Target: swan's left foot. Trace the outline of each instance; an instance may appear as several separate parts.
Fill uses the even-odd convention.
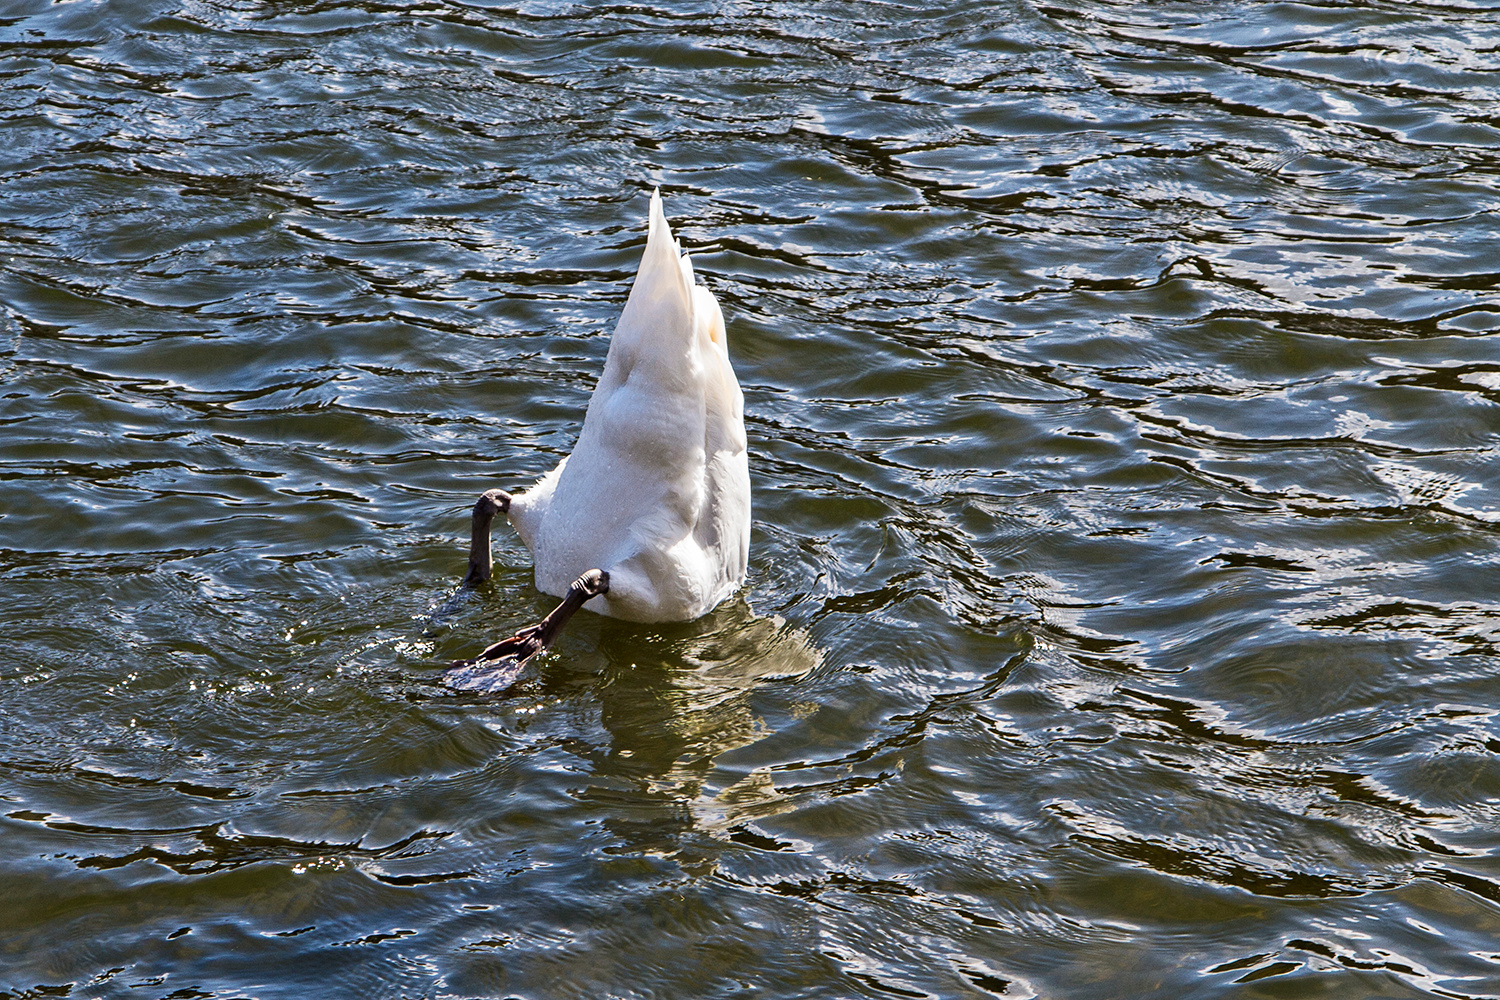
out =
[[[460,586],[471,587],[489,579],[492,574],[491,535],[491,526],[496,514],[509,512],[512,496],[501,489],[492,489],[482,494],[473,508],[471,528],[471,550],[468,571]]]
[[[570,587],[563,601],[540,622],[522,629],[515,634],[488,647],[472,659],[453,661],[443,681],[451,687],[483,693],[496,693],[510,686],[520,674],[526,662],[533,656],[551,645],[566,623],[584,602],[609,591],[609,574],[593,568],[580,576]]]

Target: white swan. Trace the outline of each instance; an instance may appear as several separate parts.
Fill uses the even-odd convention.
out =
[[[672,237],[658,190],[651,195],[647,245],[573,452],[524,493],[513,497],[500,490],[486,491],[474,508],[468,585],[486,580],[491,574],[490,527],[495,514],[504,512],[533,555],[536,587],[565,601],[542,622],[490,647],[473,660],[455,662],[448,683],[477,690],[499,690],[514,680],[526,658],[549,645],[572,612],[592,598],[601,614],[641,622],[686,621],[703,615],[742,586],[747,568],[750,522],[750,491],[742,394],[729,360],[722,312],[712,293],[696,283],[690,261]],[[479,662],[504,659],[500,670],[477,671]]]

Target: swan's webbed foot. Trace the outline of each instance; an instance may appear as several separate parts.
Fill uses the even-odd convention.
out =
[[[481,495],[473,509],[471,531],[471,547],[468,571],[462,582],[462,587],[472,587],[489,579],[492,574],[491,540],[491,526],[496,514],[509,512],[512,496],[501,489],[492,489]]]
[[[489,646],[474,658],[454,661],[444,676],[444,682],[452,687],[488,694],[502,691],[515,681],[530,658],[551,645],[566,623],[584,602],[609,591],[609,574],[598,569],[590,569],[573,582],[561,603],[540,622],[522,629],[513,635]]]

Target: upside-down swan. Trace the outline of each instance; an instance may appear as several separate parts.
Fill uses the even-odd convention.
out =
[[[480,584],[491,576],[490,528],[495,515],[504,513],[533,556],[536,587],[564,600],[544,619],[491,646],[472,659],[455,661],[444,680],[455,687],[490,692],[508,687],[528,658],[551,644],[572,613],[589,601],[600,614],[640,622],[688,621],[706,613],[742,586],[747,570],[751,504],[742,393],[728,358],[724,318],[713,293],[695,282],[692,265],[671,234],[658,191],[652,192],[646,247],[573,452],[525,492],[514,496],[496,488],[483,493],[473,509],[469,568],[464,585]]]

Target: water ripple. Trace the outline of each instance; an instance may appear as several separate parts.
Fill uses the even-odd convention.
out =
[[[1484,4],[1019,2],[604,5],[170,2],[95,6],[24,1],[0,18],[0,170],[0,556],[10,609],[0,683],[3,995],[509,995],[1112,996],[1496,994],[1500,753],[1492,678],[1500,610],[1485,587],[1497,553],[1497,44]],[[639,253],[642,195],[655,185],[725,314],[745,396],[757,513],[747,594],[694,624],[652,627],[583,617],[504,699],[460,697],[439,684],[443,663],[543,613],[523,545],[501,532],[491,586],[456,596],[467,505],[481,488],[523,486],[569,451]]]

